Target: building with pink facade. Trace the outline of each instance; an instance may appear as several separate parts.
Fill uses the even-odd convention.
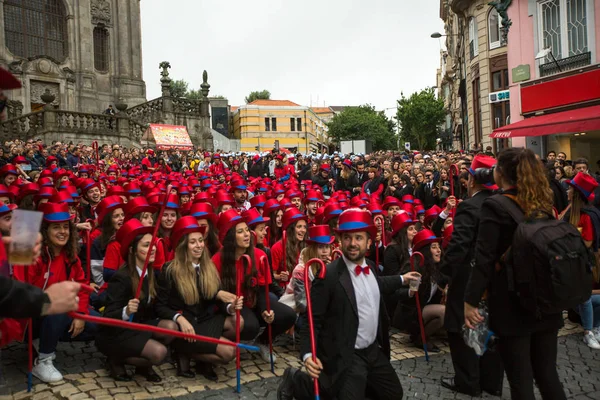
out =
[[[508,36],[507,54],[509,75],[510,113],[511,123],[494,130],[491,136],[497,140],[511,139],[513,147],[527,146],[543,156],[549,151],[564,152],[568,159],[584,157],[594,163],[600,158],[600,0],[513,0],[508,9],[508,17],[512,22]]]

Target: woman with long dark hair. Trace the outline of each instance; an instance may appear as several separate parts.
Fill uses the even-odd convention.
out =
[[[267,247],[271,248],[278,241],[282,239],[282,223],[283,211],[282,207],[276,199],[269,199],[265,204],[263,210],[263,217],[271,219],[268,225],[267,243]]]
[[[153,266],[156,270],[161,270],[163,265],[173,259],[174,255],[173,249],[170,240],[171,233],[176,222],[180,216],[179,212],[180,208],[178,196],[175,194],[166,194],[168,197],[163,215],[161,221],[156,221],[160,223],[158,234],[158,238],[160,238],[157,245],[157,251],[155,260]],[[160,202],[162,205],[162,198]]]
[[[137,219],[130,219],[117,231],[117,240],[120,244],[121,258],[126,260],[124,265],[113,275],[106,290],[104,317],[128,321],[133,314],[133,322],[150,325],[177,331],[177,325],[170,319],[159,320],[154,309],[157,296],[157,287],[155,275],[150,269],[142,278],[143,268],[148,252],[151,252],[149,262],[154,260],[156,248],[150,249],[153,227],[145,226]],[[167,354],[167,346],[174,337],[155,333],[102,326],[96,340],[96,345],[103,354],[107,355],[111,376],[118,381],[131,381],[124,367],[125,363],[136,366],[135,373],[144,376],[149,382],[159,382],[163,379],[151,367],[161,363]],[[136,300],[135,296],[140,279],[143,280],[140,298]]]
[[[275,301],[271,302],[271,312],[266,312],[265,286],[271,283],[270,272],[265,275],[260,260],[267,255],[253,246],[249,227],[235,210],[230,210],[220,215],[218,223],[219,229],[219,238],[223,245],[222,250],[213,256],[213,261],[220,274],[222,286],[222,290],[232,294],[236,292],[236,273],[238,266],[242,266],[245,272],[242,284],[242,289],[244,300],[244,308],[240,311],[244,321],[243,340],[250,340],[256,337],[259,331],[260,325],[271,324],[273,340],[277,335],[285,332],[292,327],[296,319],[296,314],[292,309]],[[261,355],[264,361],[269,362],[270,356],[268,342],[268,333],[266,329],[256,340],[261,350]],[[242,259],[242,255],[248,255],[251,261],[250,265],[246,265]]]
[[[294,207],[286,211],[283,217],[283,223],[282,227],[286,234],[286,241],[281,240],[276,242],[271,249],[272,262],[274,277],[281,287],[284,288],[288,285],[290,277],[295,267],[298,263],[300,253],[305,246],[305,238],[307,231],[307,216]]]
[[[214,208],[208,203],[202,202],[192,203],[189,215],[195,217],[199,226],[205,230],[204,242],[206,247],[205,251],[208,251],[210,257],[218,252],[221,248],[216,229],[216,225],[217,217],[214,213]]]
[[[534,399],[534,377],[543,399],[566,399],[556,368],[557,358],[557,334],[564,321],[561,313],[533,316],[522,307],[519,301],[514,301],[508,289],[509,281],[506,268],[496,269],[503,255],[511,245],[518,224],[495,196],[511,195],[526,218],[538,218],[552,214],[552,195],[543,165],[530,149],[510,148],[502,151],[498,156],[497,164],[493,171],[495,182],[503,192],[485,200],[481,208],[474,263],[465,295],[465,323],[470,329],[483,320],[477,309],[486,289],[489,312],[490,329],[499,337],[499,350],[511,389],[512,399]]]
[[[242,306],[243,298],[238,299],[234,297],[232,303],[226,304],[222,293],[220,294],[220,280],[216,269],[205,248],[204,229],[198,225],[195,216],[186,216],[177,221],[172,231],[171,241],[175,249],[173,260],[164,267],[160,276],[156,310],[159,317],[175,321],[182,332],[206,336],[228,341],[235,339],[235,308]],[[195,376],[190,370],[190,359],[196,360],[198,369],[207,379],[216,381],[217,377],[210,364],[226,364],[235,357],[235,347],[191,340],[175,339],[172,345],[174,352],[179,376],[188,377]]]

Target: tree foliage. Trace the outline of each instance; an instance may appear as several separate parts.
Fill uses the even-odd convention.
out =
[[[401,98],[398,102],[397,119],[400,126],[400,136],[403,141],[410,142],[413,147],[420,150],[434,149],[436,144],[436,139],[439,132],[439,126],[443,123],[446,113],[444,106],[443,100],[436,98],[434,88],[427,88],[413,94],[407,98],[401,92]]]
[[[188,82],[182,79],[178,79],[180,80],[175,80],[171,81],[170,86],[171,97],[181,98],[185,98],[195,100],[199,100],[203,98],[202,94],[201,89],[189,89],[189,85]]]
[[[267,90],[264,90],[260,91],[252,91],[245,99],[246,104],[253,102],[254,100],[261,99],[270,99],[271,93]]]
[[[368,104],[357,107],[347,107],[339,114],[335,115],[331,122],[328,123],[329,135],[333,142],[337,142],[347,140],[360,140],[367,139],[372,141],[373,146],[373,150],[387,150],[397,148],[397,138],[394,131],[395,127],[395,123],[386,116],[383,111],[376,111],[374,107]]]

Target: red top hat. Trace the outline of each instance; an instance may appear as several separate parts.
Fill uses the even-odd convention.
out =
[[[295,207],[291,207],[286,211],[284,212],[282,220],[282,229],[285,230],[292,224],[298,221],[302,220],[307,221],[308,217]]]
[[[125,183],[124,190],[129,194],[141,194],[141,189],[138,182],[136,181],[132,181],[126,184]]]
[[[578,172],[572,180],[566,180],[566,183],[571,186],[584,196],[585,200],[586,198],[588,202],[593,202],[595,198],[594,190],[598,187],[598,183],[592,176],[582,172]]]
[[[388,196],[384,198],[383,209],[386,210],[390,207],[392,206],[396,206],[400,207],[401,206],[401,202],[395,197],[391,196]]]
[[[260,214],[256,208],[250,208],[249,210],[242,212],[242,216],[247,225],[251,227],[251,228],[256,225],[263,223],[268,223],[271,219],[267,217],[264,217]]]
[[[206,203],[210,205],[210,206],[214,208],[215,200],[211,195],[210,193],[206,192],[198,192],[200,193],[196,193],[196,194],[193,201],[195,203]]]
[[[282,209],[281,205],[280,204],[276,199],[272,198],[265,202],[263,209],[263,216],[267,217],[268,216],[274,211]]]
[[[101,201],[97,206],[96,211],[98,217],[97,221],[100,226],[108,213],[114,210],[119,208],[123,208],[124,204],[121,197],[116,195],[111,195],[113,196],[108,196]]]
[[[79,187],[81,190],[83,194],[95,187],[96,188],[100,189],[99,183],[95,181],[92,179],[86,178],[88,179],[84,179],[80,182]]]
[[[222,243],[229,230],[233,228],[238,224],[244,222],[242,218],[235,209],[230,209],[220,214],[217,225],[219,233],[219,241]]]
[[[403,203],[401,207],[401,210],[405,211],[407,213],[412,217],[410,218],[414,218],[415,215],[414,210],[413,204],[409,203]]]
[[[152,156],[154,156],[154,150],[150,149],[149,149],[145,152],[148,154]]]
[[[12,162],[15,164],[30,164],[30,162],[23,156],[17,156],[13,158]]]
[[[282,209],[286,210],[285,209],[293,206],[293,204],[289,198],[283,197],[285,198],[281,199],[279,203],[282,208]]]
[[[252,197],[249,201],[251,206],[260,208],[264,207],[265,203],[266,203],[267,199],[265,195],[259,195]]]
[[[443,239],[436,237],[434,232],[428,229],[423,229],[414,236],[413,243],[413,249],[412,247],[413,252],[419,250],[430,243],[439,242]]]
[[[369,204],[367,208],[371,213],[374,216],[383,214],[383,210],[381,205],[377,202],[374,201]]]
[[[180,208],[178,195],[174,194],[168,194],[167,202],[166,205],[165,209],[177,210]]]
[[[363,208],[367,207],[367,203],[357,196],[356,196],[351,199],[350,204],[352,207],[356,207]]]
[[[6,185],[2,184],[0,184],[0,197],[10,197],[8,198],[13,199],[15,198],[15,194],[9,190],[9,189]]]
[[[433,205],[433,206],[425,211],[425,224],[429,224],[439,215],[442,210],[439,206],[435,205]]]
[[[124,206],[125,216],[125,220],[128,220],[134,217],[135,214],[146,212],[154,213],[158,210],[149,204],[146,198],[141,196],[132,199]]]
[[[402,202],[405,203],[414,203],[414,196],[409,194],[405,194],[407,195],[402,196]]]
[[[12,164],[7,164],[0,168],[0,176],[2,177],[9,174],[16,175],[18,176],[19,175],[17,170],[15,166]]]
[[[222,191],[220,191],[216,193],[216,198],[218,206],[227,205],[225,204],[233,205],[235,202],[232,195],[229,193]]]
[[[133,218],[124,223],[119,229],[116,234],[116,240],[121,246],[120,250],[123,260],[127,260],[130,246],[137,236],[147,234],[152,234],[154,228],[151,226],[145,226],[137,219]]]
[[[294,189],[291,189],[286,192],[286,197],[290,199],[297,198],[302,198],[302,192],[298,189]]]
[[[338,202],[336,202],[328,204],[324,209],[323,221],[326,225],[329,221],[335,217],[339,217],[339,216],[343,211]]]
[[[373,219],[371,214],[368,210],[364,210],[356,208],[353,208],[346,210],[340,214],[338,222],[338,227],[335,231],[339,233],[365,232],[369,233],[373,240],[376,236],[377,230],[373,223]]]
[[[493,157],[481,154],[477,154],[473,159],[470,166],[468,170],[471,175],[474,175],[476,170],[480,168],[491,168],[497,164],[497,160]]]
[[[200,203],[193,203],[190,210],[189,215],[197,219],[206,219],[210,221],[214,227],[217,222],[217,217],[214,213],[214,209],[210,204],[206,203],[198,202]]]
[[[70,193],[65,190],[62,190],[57,192],[53,195],[49,201],[55,203],[62,203],[75,204],[77,203],[76,199],[73,198]]]
[[[322,198],[321,193],[315,190],[308,190],[304,199],[304,203],[318,202],[322,200]]]
[[[183,236],[194,232],[198,232],[204,235],[207,227],[200,227],[197,222],[196,218],[192,216],[186,216],[177,220],[171,232],[170,238],[170,242],[175,249]]]
[[[405,212],[402,212],[393,217],[391,222],[392,232],[392,237],[396,236],[400,230],[411,225],[413,225],[416,223],[412,219],[411,215]]]
[[[39,188],[38,184],[34,183],[27,183],[20,187],[17,198],[17,202],[19,202],[28,195],[33,195],[39,192]],[[12,185],[11,188],[16,186]]]
[[[244,180],[240,179],[234,179],[236,180],[232,180],[230,184],[230,192],[232,192],[236,190],[241,190],[245,191],[247,188],[246,183]]]
[[[45,203],[40,206],[40,211],[44,212],[43,221],[50,223],[56,223],[69,221],[73,219],[69,212],[69,207],[67,203]]]
[[[107,196],[127,196],[127,193],[122,186],[112,186],[107,189]]]
[[[454,227],[454,225],[451,225],[444,229],[443,235],[442,248],[445,249],[447,248],[450,243]]]
[[[329,172],[330,170],[330,165],[328,164],[321,164],[320,169],[321,170],[323,170]]]
[[[53,197],[57,192],[56,188],[50,187],[41,187],[39,191],[34,195],[34,201],[38,204],[40,200],[44,198],[49,199]]]
[[[2,202],[0,202],[0,216],[3,216],[11,212],[18,207],[16,204],[6,204]]]
[[[282,186],[284,185],[276,184],[273,189],[275,195],[284,194],[285,192],[285,188]]]
[[[159,192],[152,192],[154,193],[149,193],[147,196],[148,203],[153,206],[157,208],[163,207],[162,206],[164,198],[164,194],[162,194]]]
[[[335,236],[332,236],[328,225],[316,225],[309,227],[308,234],[308,238],[305,240],[309,243],[320,244],[332,244],[335,240]]]
[[[3,68],[0,68],[0,89],[7,90],[21,88],[21,82],[11,73]]]

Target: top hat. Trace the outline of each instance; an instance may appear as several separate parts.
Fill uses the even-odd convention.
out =
[[[304,203],[318,202],[322,200],[320,192],[319,192],[315,190],[308,190],[306,193],[304,200]]]
[[[330,165],[325,163],[326,164],[321,164],[320,169],[321,170],[323,170],[329,172],[330,170]]]
[[[7,197],[11,199],[14,199],[15,195],[13,192],[11,192],[7,186],[3,184],[0,184],[0,197]]]
[[[396,197],[392,196],[388,196],[384,198],[383,209],[386,210],[390,207],[392,206],[396,206],[400,207],[401,205],[401,203]]]
[[[424,221],[426,225],[429,225],[434,219],[438,217],[442,210],[439,206],[435,205],[432,206],[432,207],[426,210],[425,211],[425,219]]]
[[[570,185],[585,197],[588,202],[593,202],[595,198],[594,192],[598,185],[597,181],[590,175],[582,172],[578,172],[572,180],[566,180],[566,183]]]
[[[17,202],[19,202],[24,198],[29,195],[34,195],[38,193],[40,188],[39,188],[38,184],[32,182],[24,184],[20,187],[17,198]],[[8,190],[12,190],[10,189],[17,186],[11,185]]]
[[[396,236],[400,230],[411,225],[415,225],[415,221],[412,219],[411,215],[405,212],[401,212],[394,216],[391,222],[392,234],[391,232],[392,237]]]
[[[34,202],[39,203],[41,199],[49,199],[53,197],[57,192],[56,188],[50,187],[41,187],[39,191],[34,195]]]
[[[9,174],[16,175],[18,176],[19,174],[16,168],[13,164],[7,164],[0,168],[0,176],[4,176]]]
[[[133,218],[124,223],[119,229],[116,234],[116,240],[121,246],[120,250],[121,256],[124,260],[127,260],[127,256],[129,251],[129,247],[138,235],[152,234],[154,228],[151,226],[145,226],[137,219]]]
[[[283,209],[279,202],[276,199],[272,198],[265,202],[263,209],[263,216],[268,216],[274,211]]]
[[[363,208],[367,207],[367,203],[358,196],[354,196],[356,197],[352,197],[350,201],[350,205],[353,207]]]
[[[253,207],[262,208],[265,204],[267,200],[265,195],[258,195],[253,197],[249,200],[251,207]]]
[[[246,182],[244,180],[240,179],[234,179],[236,180],[232,180],[230,184],[230,192],[232,192],[236,190],[240,190],[245,191],[247,188]]]
[[[292,188],[294,189],[290,189],[286,192],[285,196],[290,199],[297,198],[302,198],[302,192],[298,189]]]
[[[335,240],[335,236],[332,236],[328,225],[315,225],[308,228],[308,236],[305,240],[309,243],[320,244],[332,244]]]
[[[497,164],[497,160],[493,157],[481,154],[477,154],[473,159],[469,168],[468,167],[468,172],[472,175],[474,175],[476,170],[480,168],[491,168]]]
[[[414,196],[409,194],[405,194],[407,195],[402,196],[402,202],[405,203],[414,203]]]
[[[15,164],[30,164],[30,162],[23,156],[17,156],[13,158],[12,162]]]
[[[230,209],[220,214],[217,224],[219,233],[219,241],[222,243],[229,230],[233,228],[238,224],[244,222],[242,218],[235,209]]]
[[[170,242],[175,249],[183,236],[195,232],[200,232],[203,236],[207,228],[199,226],[196,218],[188,215],[177,220],[173,227],[170,237]]]
[[[292,224],[298,221],[302,220],[307,221],[307,216],[301,212],[297,208],[292,206],[288,210],[284,212],[282,220],[282,229],[285,231]]]
[[[50,198],[49,202],[58,203],[76,204],[77,200],[71,196],[71,195],[68,191],[64,190],[61,190],[57,192]]]
[[[89,178],[87,178],[82,180],[79,184],[79,188],[81,189],[82,193],[85,193],[93,188],[97,188],[100,189],[99,183]]]
[[[217,217],[214,213],[214,209],[210,204],[202,202],[193,203],[190,209],[189,216],[195,217],[197,219],[206,219],[210,221],[214,227],[217,222]]]
[[[98,217],[97,221],[100,226],[108,213],[114,210],[119,208],[123,208],[124,204],[122,198],[117,195],[113,195],[109,196],[100,201],[96,208],[96,212]]]
[[[371,213],[374,216],[383,214],[382,206],[376,201],[371,201],[373,202],[370,202],[367,208]]]
[[[56,223],[69,221],[74,218],[69,211],[69,207],[67,203],[48,203],[41,204],[40,209],[44,214],[43,217],[43,221],[50,223]]]
[[[369,233],[372,239],[375,239],[377,230],[373,223],[373,219],[371,213],[367,210],[356,208],[350,208],[340,214],[338,222],[338,227],[336,230],[339,234],[357,232],[365,232]]]
[[[454,227],[454,225],[451,225],[444,229],[443,234],[442,248],[445,249],[447,248],[450,243]]]
[[[16,89],[22,87],[21,82],[11,73],[4,68],[0,68],[0,89],[7,90]]]
[[[125,220],[133,218],[135,214],[146,212],[154,213],[158,210],[149,204],[146,198],[142,196],[138,196],[128,201],[128,203],[124,206],[125,210]]]
[[[413,246],[412,248],[413,252],[419,250],[430,243],[439,242],[443,239],[436,237],[434,232],[428,229],[423,229],[414,236],[413,242]]]
[[[232,195],[229,193],[223,191],[219,191],[220,192],[217,192],[215,198],[216,196],[217,204],[220,206],[228,204],[233,206],[235,202]]]
[[[216,153],[213,155],[213,159],[219,159],[221,158],[220,154]]]
[[[122,186],[114,185],[116,186],[112,186],[107,189],[107,196],[127,196],[127,194],[125,190]]]
[[[124,190],[129,194],[139,194],[141,193],[141,189],[138,182],[136,181],[132,181],[126,184],[125,183]]]
[[[268,223],[271,219],[267,217],[264,217],[260,214],[256,208],[250,208],[249,210],[242,212],[242,216],[247,225],[251,227],[263,223]]]
[[[343,166],[349,167],[348,168],[352,169],[353,165],[351,161],[352,160],[346,159],[342,162]]]
[[[18,207],[16,204],[6,204],[2,202],[0,202],[0,216],[3,216],[11,212]]]
[[[341,214],[343,210],[337,202],[333,202],[328,204],[324,207],[323,223],[327,224],[332,218],[337,217]]]

